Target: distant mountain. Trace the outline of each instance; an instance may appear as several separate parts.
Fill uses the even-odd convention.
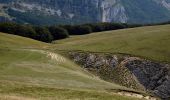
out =
[[[0,0],[0,21],[12,20],[21,23],[42,24],[77,24],[81,23],[100,22],[112,22],[133,23],[151,23],[162,22],[170,20],[170,0]]]

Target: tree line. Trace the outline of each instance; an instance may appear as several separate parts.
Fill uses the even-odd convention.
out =
[[[129,28],[144,26],[144,25],[137,24],[133,24],[115,23],[97,23],[91,24],[73,25],[62,25],[44,26],[36,26],[25,24],[19,24],[11,22],[7,22],[3,23],[0,23],[0,32],[4,32],[5,33],[17,35],[30,38],[41,41],[46,42],[53,42],[51,41],[67,38],[71,35],[80,35],[89,34],[93,32],[99,32],[113,30]]]

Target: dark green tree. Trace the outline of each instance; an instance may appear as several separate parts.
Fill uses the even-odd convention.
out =
[[[51,34],[52,35],[54,40],[62,39],[70,37],[69,36],[69,34],[67,30],[63,28],[55,26],[51,26],[50,28],[49,26],[49,30]]]
[[[53,38],[53,37],[50,33],[48,29],[45,27],[35,26],[37,27],[34,27],[36,34],[36,35],[35,39],[38,40],[45,42],[52,42]]]

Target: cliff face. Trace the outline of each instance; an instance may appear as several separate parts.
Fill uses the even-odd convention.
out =
[[[23,0],[25,1],[14,2],[10,3],[12,7],[12,9],[20,11],[22,7],[23,12],[29,12],[27,11],[33,12],[37,11],[35,12],[43,13],[47,15],[56,15],[57,17],[66,18],[72,19],[73,18],[77,17],[81,15],[82,16],[89,16],[94,13],[98,6],[98,4],[97,6],[98,0],[94,1],[90,0],[84,0],[76,1],[76,2],[72,0]],[[93,9],[94,11],[92,11]]]
[[[115,82],[122,85],[132,88],[140,90],[145,90],[150,92],[164,99],[170,100],[167,98],[170,98],[170,65],[142,59],[138,57],[132,57],[127,55],[121,56],[123,55],[105,54],[95,53],[75,52],[70,52],[69,54],[71,58],[72,59],[77,63],[81,65],[82,65],[82,67],[95,74],[108,81]]]
[[[101,6],[100,4],[101,10],[101,21],[104,22],[120,22],[124,23],[127,22],[128,18],[127,17],[126,11],[124,7],[121,3],[120,0],[105,0],[101,1]]]
[[[121,22],[126,23],[124,22],[133,23],[139,23],[137,22],[144,23],[158,22],[163,21],[170,20],[170,0],[0,0],[0,4],[6,6],[7,8],[3,10],[14,19],[13,20],[20,22],[23,22],[32,23],[38,19],[37,24],[44,24],[48,23],[46,24],[61,23],[74,23],[78,23],[99,22]]]
[[[168,0],[154,0],[155,2],[161,5],[169,10],[170,10],[170,1]]]
[[[23,0],[25,1],[20,1],[10,2],[11,9],[16,11],[23,12],[30,12],[34,13],[35,11],[40,14],[55,16],[57,18],[68,20],[68,21],[74,19],[81,20],[80,23],[84,21],[87,22],[127,22],[127,18],[125,12],[125,8],[121,4],[119,0],[81,0],[77,1],[73,0],[36,0]]]

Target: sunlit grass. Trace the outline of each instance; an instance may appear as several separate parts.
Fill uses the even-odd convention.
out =
[[[170,62],[170,25],[163,25],[159,26],[151,26],[135,28],[127,29],[112,31],[96,33],[91,34],[87,35],[79,36],[74,36],[70,38],[53,42],[55,43],[53,48],[57,49],[58,50],[79,50],[97,52],[102,52],[119,53],[132,54],[130,55],[142,56],[142,57],[154,60],[166,62]]]
[[[12,35],[0,33],[0,100],[35,100],[33,99],[47,100],[92,100],[90,99],[97,100],[140,100],[132,98],[118,95],[110,93],[106,90],[115,89],[128,89],[112,83],[106,82],[93,75],[82,69],[77,65],[68,59],[63,56],[59,54],[44,50],[51,44],[47,44],[30,39]]]

